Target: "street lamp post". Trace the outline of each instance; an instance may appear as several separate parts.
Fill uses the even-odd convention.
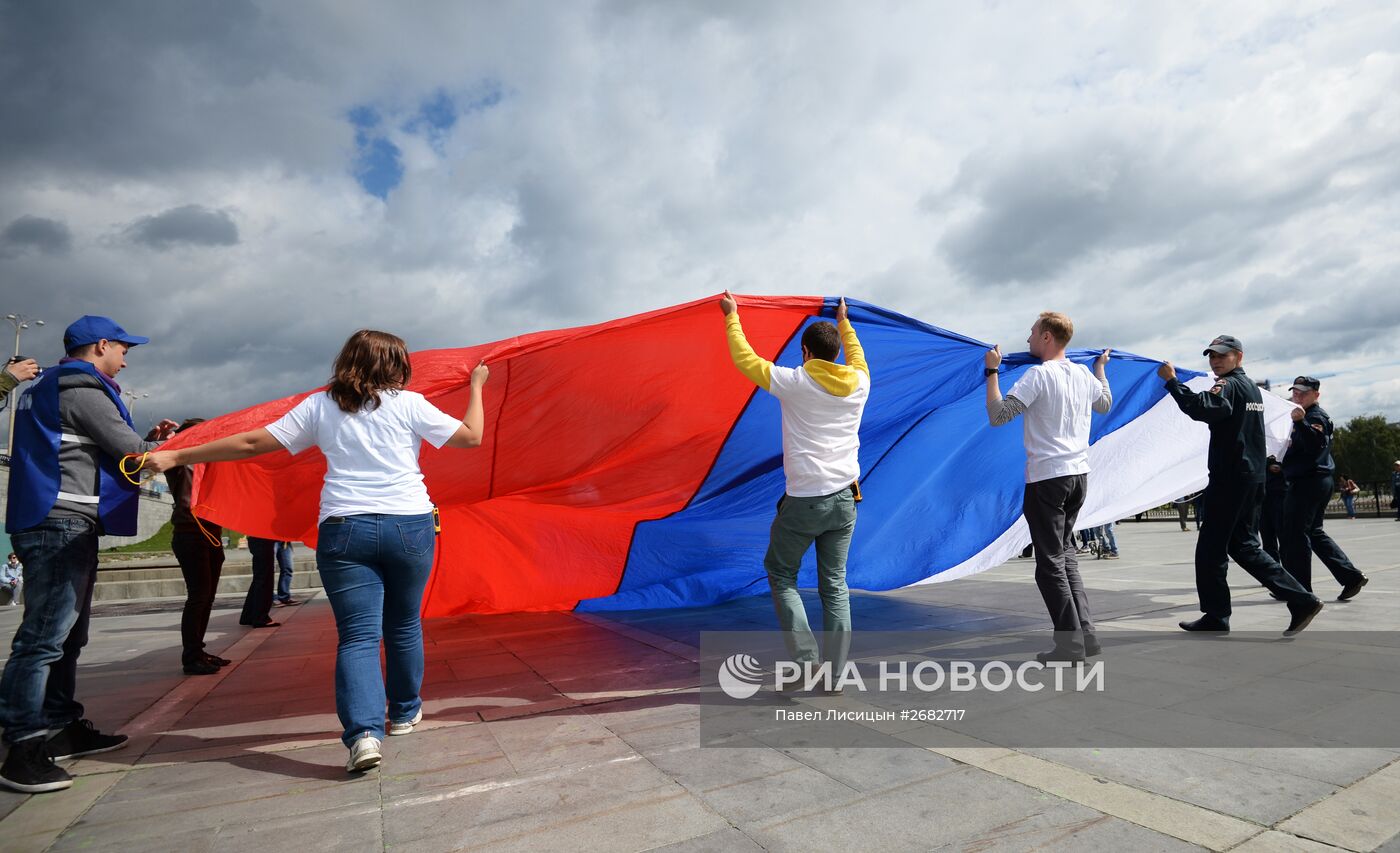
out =
[[[23,315],[11,313],[6,315],[5,319],[13,324],[15,331],[14,356],[20,356],[20,342],[22,330],[29,328],[30,321],[37,326],[45,325],[44,320],[29,318]],[[6,451],[6,456],[12,456],[13,448],[13,434],[14,430],[16,406],[12,404],[10,408],[8,427]]]
[[[150,397],[149,393],[139,393],[131,390],[123,391],[123,395],[128,399],[127,407],[128,413],[132,416],[133,422],[135,419],[135,404],[138,399],[144,399]]]

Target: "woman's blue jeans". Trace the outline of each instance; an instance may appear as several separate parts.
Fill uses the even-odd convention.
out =
[[[317,567],[336,619],[338,638],[335,687],[337,712],[344,731],[341,739],[348,746],[365,733],[381,739],[385,736],[386,701],[389,720],[408,721],[420,710],[424,660],[420,613],[423,593],[432,568],[435,544],[432,515],[366,514],[328,518],[318,527]],[[384,641],[386,679],[380,668],[380,640]]]

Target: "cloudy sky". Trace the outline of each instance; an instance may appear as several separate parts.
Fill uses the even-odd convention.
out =
[[[397,331],[416,349],[461,346],[536,330],[602,321],[719,292],[849,295],[1018,350],[1036,311],[1055,307],[1075,317],[1081,347],[1111,346],[1202,368],[1201,344],[1222,331],[1242,337],[1255,378],[1319,374],[1333,415],[1400,414],[1400,20],[1394,2],[1123,3],[393,3],[248,1],[2,2],[0,16],[0,310],[48,320],[25,334],[25,353],[56,361],[62,327],[82,312],[106,314],[156,342],[133,353],[122,384],[147,394],[137,419],[219,413],[321,384],[343,337],[362,325]]]

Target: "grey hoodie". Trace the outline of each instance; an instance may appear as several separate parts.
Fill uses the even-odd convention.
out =
[[[130,453],[140,454],[156,448],[159,443],[144,440],[127,425],[99,379],[89,374],[67,370],[59,379],[60,432],[86,439],[92,443],[61,442],[59,447],[60,491],[80,495],[99,495],[99,458],[103,454],[118,460]],[[48,517],[82,517],[94,522],[102,534],[97,505],[58,500]]]

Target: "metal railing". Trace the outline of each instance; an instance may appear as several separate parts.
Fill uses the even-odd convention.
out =
[[[1389,505],[1393,495],[1389,481],[1364,484],[1358,483],[1360,488],[1353,501],[1356,518],[1366,518],[1395,517],[1396,510]],[[1175,503],[1168,503],[1123,520],[1128,521],[1166,521],[1175,522],[1180,519]],[[1344,518],[1348,516],[1342,494],[1334,491],[1326,510],[1326,518]],[[1188,506],[1188,523],[1194,524],[1196,515],[1194,506]]]

